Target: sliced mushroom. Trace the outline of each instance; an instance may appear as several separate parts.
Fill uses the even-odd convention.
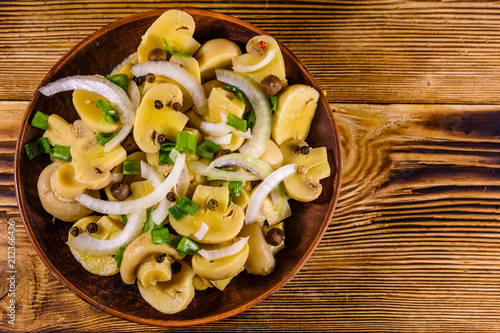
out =
[[[177,10],[168,10],[161,15],[148,29],[144,35],[138,48],[138,58],[139,62],[148,61],[150,52],[158,48],[165,50],[165,46],[163,38],[165,38],[173,52],[179,52],[186,51],[193,55],[200,46],[200,44],[192,38],[195,30],[195,23],[191,15],[185,12]]]
[[[249,253],[249,248],[246,243],[242,250],[235,254],[227,257],[213,260],[206,259],[198,253],[192,257],[192,267],[196,274],[210,280],[221,280],[236,276],[243,269]],[[227,247],[240,239],[240,237],[237,237],[229,241],[218,244],[202,246],[206,250],[213,250]]]
[[[122,230],[123,226],[122,222],[117,221],[107,216],[87,216],[77,221],[72,228],[78,228],[80,234],[81,233],[86,232],[88,223],[96,223],[98,227],[96,232],[89,234],[93,237],[105,240],[116,237]],[[99,257],[97,256],[91,256],[87,255],[82,252],[70,247],[71,252],[77,261],[90,273],[102,276],[110,276],[118,273],[119,269],[116,264],[116,262],[112,256]],[[68,235],[68,240],[74,238],[74,237],[70,232]]]
[[[92,210],[91,210],[77,202],[72,200],[61,200],[61,197],[58,198],[53,191],[50,180],[52,175],[64,162],[54,162],[46,167],[41,173],[38,179],[37,185],[38,193],[42,205],[46,212],[63,221],[69,222],[73,222],[92,213]],[[99,198],[99,191],[91,191],[87,193],[94,197]]]
[[[281,167],[283,160],[283,156],[279,148],[273,140],[269,139],[267,146],[264,152],[259,158],[259,159],[263,161],[275,170]]]
[[[263,201],[260,207],[258,217],[257,215],[256,221],[263,223],[266,220],[268,225],[273,226],[278,223],[282,221],[292,215],[291,209],[287,199],[285,203],[283,210],[277,211],[274,206],[272,200],[271,195],[268,195]],[[254,187],[250,193],[250,198],[255,191],[260,185],[260,183]]]
[[[195,289],[193,285],[193,279],[195,274],[191,267],[186,263],[181,261],[182,266],[181,271],[177,274],[173,275],[169,281],[156,283],[156,285],[148,288],[144,287],[140,281],[138,281],[138,285],[141,295],[149,304],[162,313],[170,314],[177,313],[187,308],[193,299],[195,294]]]
[[[200,68],[198,62],[195,58],[191,57],[187,57],[174,54],[169,60],[171,62],[177,64],[188,71],[191,75],[197,79],[197,81],[201,83],[200,72]]]
[[[196,290],[200,290],[198,291],[204,290],[213,286],[208,279],[206,279],[197,275],[195,275],[195,277],[193,279],[193,285],[195,289]]]
[[[72,199],[77,195],[85,192],[86,189],[85,186],[75,180],[75,173],[73,163],[65,163],[59,166],[55,172],[53,172],[50,178],[50,183],[53,191],[57,196],[61,196],[68,199]]]
[[[180,112],[174,110],[171,106],[175,103],[182,103],[182,93],[177,85],[169,83],[162,83],[149,90],[143,98],[139,107],[136,112],[136,116],[133,133],[134,138],[139,148],[146,153],[154,153],[160,150],[161,144],[158,143],[158,136],[161,134],[165,135],[168,140],[175,142],[177,137],[177,133],[183,129],[188,120],[187,116]],[[160,101],[162,106],[158,108],[155,107],[155,101]]]
[[[286,88],[278,94],[277,105],[277,110],[273,117],[272,136],[273,140],[280,146],[284,141],[292,139],[300,139],[305,140],[309,132],[312,120],[316,111],[319,98],[319,94],[317,90],[309,86],[301,84],[296,84]]]
[[[198,60],[199,64],[202,82],[216,78],[215,77],[215,68],[230,68],[232,64],[232,57],[241,55],[241,51],[237,44],[227,39],[221,38],[215,38],[217,39],[212,39],[203,44],[198,50],[194,56]]]
[[[149,265],[149,273],[146,274],[145,270],[142,271],[141,277],[148,279],[142,282],[149,286],[157,283],[155,282],[162,282],[170,280],[171,276],[172,276],[170,266],[175,260],[181,260],[182,258],[176,249],[167,243],[157,244],[152,243],[151,231],[149,231],[136,238],[132,243],[128,245],[124,252],[120,271],[121,277],[124,282],[128,284],[133,284],[138,277],[142,265],[152,261],[158,253],[165,253],[165,259],[162,266],[155,266]],[[154,269],[158,273],[152,273],[150,269]],[[154,276],[158,277],[157,281],[152,280]]]
[[[72,125],[67,122],[61,117],[56,114],[53,114],[48,117],[48,126],[46,131],[44,132],[43,137],[47,137],[47,138],[52,146],[56,145],[61,145],[70,146],[77,138],[72,129]]]
[[[71,146],[71,153],[75,174],[75,180],[89,189],[101,189],[107,186],[112,181],[112,169],[126,160],[127,156],[125,149],[119,145],[107,152],[104,152],[104,146],[99,145],[95,140],[90,141],[84,137],[76,139]]]
[[[84,90],[75,90],[73,93],[73,104],[80,118],[87,127],[96,133],[100,132],[109,133],[118,131],[122,127],[122,123],[118,122],[111,124],[105,121],[103,113],[96,105],[96,101],[100,99],[102,100],[106,100],[105,98],[98,94]]]
[[[229,112],[241,118],[245,110],[245,104],[239,99],[231,92],[219,87],[214,87],[211,91],[208,100],[208,107],[209,109],[208,116],[203,120],[214,123],[219,123],[222,121],[221,116],[227,119]]]
[[[248,257],[245,266],[246,271],[251,274],[264,276],[270,274],[274,269],[276,262],[271,245],[268,244],[265,238],[266,234],[264,230],[262,222],[255,222],[253,223],[244,225],[239,235],[241,237],[249,237],[248,241],[249,251]]]
[[[285,179],[284,182],[285,190],[290,197],[301,202],[309,202],[318,198],[322,191],[322,187],[320,180],[330,176],[330,167],[328,163],[327,151],[325,147],[314,148],[314,149],[309,148],[306,142],[302,140],[290,140],[283,143],[280,147],[283,157],[283,164],[297,163],[297,173]]]
[[[234,203],[231,203],[228,208],[229,191],[227,187],[216,187],[200,185],[195,189],[192,200],[201,207],[193,216],[189,215],[184,216],[178,221],[170,215],[169,220],[171,225],[177,233],[184,235],[204,244],[216,244],[231,240],[237,235],[243,225],[244,215],[242,208]],[[208,225],[208,230],[204,236],[199,240],[195,235],[204,223]],[[217,209],[213,210],[208,208],[208,203],[214,199],[217,203]]]

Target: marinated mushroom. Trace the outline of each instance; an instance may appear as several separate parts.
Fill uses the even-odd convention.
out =
[[[267,164],[274,170],[278,169],[282,164],[283,160],[283,156],[279,148],[273,140],[269,139],[268,143],[264,152],[264,153],[258,158],[263,161]]]
[[[59,166],[55,172],[53,172],[50,178],[50,183],[53,191],[57,197],[62,197],[68,199],[72,199],[77,195],[85,192],[86,188],[80,183],[75,180],[75,173],[73,163],[65,163]]]
[[[215,68],[230,68],[232,64],[232,57],[241,55],[241,51],[237,44],[227,39],[222,38],[218,38],[207,41],[199,48],[194,57],[198,60],[202,82],[216,78],[215,77]]]
[[[305,140],[309,132],[312,120],[316,111],[319,98],[319,94],[317,90],[309,86],[301,84],[295,84],[284,89],[278,94],[277,105],[277,109],[273,117],[272,136],[277,145],[281,145],[284,141],[292,139],[300,139]]]
[[[233,239],[238,233],[243,225],[244,217],[244,213],[241,207],[233,203],[228,206],[229,192],[228,187],[217,187],[198,185],[191,200],[200,206],[199,210],[192,216],[188,214],[177,221],[172,215],[169,215],[169,220],[171,225],[177,233],[184,235],[195,240],[200,243],[207,244],[216,244]],[[208,230],[204,236],[200,239],[195,236],[204,222],[208,226]],[[212,198],[218,202],[218,208],[215,210],[211,210],[207,207],[208,203]]]
[[[95,233],[91,233],[92,237],[105,240],[116,237],[123,230],[123,224],[107,216],[88,216],[78,220],[69,231],[68,240],[75,237],[79,234],[85,232],[90,224],[94,222],[98,227]],[[119,272],[116,262],[112,256],[98,257],[100,256],[91,256],[75,249],[70,246],[70,250],[75,258],[85,269],[93,274],[104,276],[110,276]],[[78,234],[74,231],[70,232],[76,228]]]
[[[239,235],[241,237],[249,237],[248,241],[249,251],[248,257],[245,266],[246,271],[251,274],[264,276],[270,274],[274,269],[276,262],[271,245],[268,244],[265,237],[266,233],[264,230],[262,222],[255,222],[253,223],[244,225]]]
[[[271,195],[267,195],[260,206],[259,213],[256,218],[256,221],[261,222],[267,221],[268,225],[272,226],[292,215],[291,209],[287,200],[282,211],[277,211],[274,206],[272,200]],[[260,185],[260,183],[254,187],[250,193],[250,198],[255,191]]]
[[[158,142],[157,137],[161,134],[165,135],[168,140],[175,142],[177,137],[177,133],[183,129],[188,120],[187,116],[172,109],[172,104],[178,102],[182,104],[183,96],[179,87],[170,83],[162,83],[149,90],[144,96],[139,107],[136,112],[136,117],[133,132],[134,139],[141,150],[147,153],[154,153],[159,151],[161,146]],[[163,107],[159,110],[155,108],[155,101],[162,101]]]
[[[137,277],[143,286],[151,286],[159,282],[169,281],[172,277],[170,265],[176,260],[180,260],[183,258],[176,249],[167,243],[157,244],[153,243],[150,230],[137,238],[125,249],[120,270],[121,277],[124,282],[128,284],[133,284]],[[155,256],[160,252],[166,254],[165,260],[161,263],[155,262]]]
[[[106,122],[102,111],[96,105],[97,99],[106,100],[105,98],[98,94],[84,90],[74,90],[72,97],[73,104],[81,120],[85,125],[95,133],[102,132],[107,133],[116,132],[121,129],[123,123],[119,122],[111,123]]]
[[[330,176],[330,167],[328,161],[327,152],[325,147],[321,147],[307,150],[307,154],[303,154],[306,150],[300,148],[305,147],[309,147],[305,141],[299,139],[297,140],[290,140],[283,143],[280,147],[283,157],[283,164],[297,163],[297,168],[298,172],[287,178],[284,181],[285,190],[290,197],[301,202],[309,202],[318,198],[322,191],[322,187],[320,180]]]
[[[60,220],[68,222],[73,222],[92,213],[92,210],[71,199],[65,199],[61,197],[57,197],[52,188],[50,179],[52,175],[60,166],[64,164],[63,162],[54,162],[46,167],[41,173],[38,179],[37,186],[39,198],[45,211]],[[99,191],[89,191],[88,194],[99,199]]]
[[[249,253],[249,248],[246,243],[242,250],[235,254],[227,257],[213,260],[206,259],[198,253],[192,256],[192,267],[196,274],[209,280],[220,280],[236,276],[243,269]],[[218,244],[202,246],[206,250],[213,250],[227,247],[240,239],[240,237],[236,237],[235,239]]]
[[[197,81],[201,83],[200,72],[200,70],[198,62],[195,58],[191,57],[188,57],[174,54],[170,59],[169,61],[178,65],[186,70],[197,79]]]
[[[43,137],[47,137],[47,138],[52,146],[56,145],[61,145],[70,146],[77,138],[74,132],[73,133],[72,125],[67,122],[62,118],[55,114],[51,114],[48,119],[48,126],[46,131],[44,132]]]
[[[214,123],[219,123],[224,120],[220,117],[222,116],[227,119],[229,112],[241,118],[245,110],[245,104],[239,99],[231,92],[219,87],[214,87],[211,91],[208,100],[208,105],[209,111],[207,116],[203,120]]]
[[[162,313],[170,314],[177,313],[185,309],[190,304],[194,297],[195,293],[195,289],[193,285],[193,281],[195,274],[191,267],[187,263],[181,262],[182,268],[178,274],[173,275],[169,281],[163,282],[159,282],[155,285],[148,288],[142,285],[142,283],[138,280],[138,285],[141,295],[149,304]]]
[[[200,46],[200,44],[192,38],[195,30],[195,23],[192,17],[185,12],[177,10],[170,10],[165,12],[151,25],[143,36],[140,44],[138,48],[138,58],[139,62],[143,62],[149,60],[149,54],[155,49],[165,49],[165,44],[162,38],[165,38],[173,52],[181,52],[186,51],[193,55]]]

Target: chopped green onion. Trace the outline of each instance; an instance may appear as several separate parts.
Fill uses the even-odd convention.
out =
[[[172,150],[172,149],[176,148],[173,146],[164,144],[160,149],[159,153],[158,162],[159,165],[166,165],[164,164],[174,165],[174,161],[170,158],[170,154]]]
[[[163,38],[163,41],[165,45],[166,50],[167,58],[169,58],[174,54],[167,40],[165,39],[167,38]]]
[[[123,247],[120,247],[117,253],[114,255],[114,259],[116,263],[117,268],[119,268],[121,267],[121,263],[123,259],[124,249]]]
[[[36,111],[36,112],[32,119],[31,124],[33,126],[37,128],[39,128],[43,130],[47,130],[48,126],[48,121],[49,115],[39,111]]]
[[[248,128],[252,129],[255,125],[256,118],[255,113],[256,112],[252,109],[246,113],[245,114],[243,118],[244,119],[247,121],[247,128]]]
[[[227,84],[225,88],[225,90],[235,93],[235,94],[239,100],[241,100],[244,104],[246,107],[246,103],[244,97],[243,99],[242,91],[238,88],[232,85],[228,84]]]
[[[70,161],[71,159],[71,155],[70,148],[72,147],[63,145],[57,145],[57,143],[54,147],[52,158],[66,161]]]
[[[180,209],[178,206],[174,205],[168,209],[169,213],[178,221],[179,220],[186,215],[187,215],[187,213]]]
[[[193,255],[197,253],[200,249],[200,246],[194,242],[194,241],[189,238],[185,236],[180,235],[176,237],[173,240],[168,242],[171,245],[176,248],[180,255],[184,257],[186,254]]]
[[[192,55],[188,52],[184,51],[184,52],[175,53],[175,56],[182,57],[192,57]]]
[[[228,186],[228,188],[231,194],[237,197],[240,197],[241,195],[242,188],[243,182],[241,181],[229,181]]]
[[[24,147],[27,156],[29,160],[33,159],[35,157],[45,153],[50,153],[51,151],[50,143],[46,137],[42,137],[31,141],[25,144]]]
[[[128,93],[128,82],[129,80],[128,75],[124,74],[115,74],[111,75],[108,75],[107,74],[106,79],[116,84],[121,87],[124,91]]]
[[[228,207],[231,205],[232,201],[233,197],[232,199],[232,195],[233,194],[229,193],[228,200]]]
[[[220,146],[209,140],[206,140],[196,149],[196,153],[202,157],[211,160],[214,154],[219,150]]]
[[[121,214],[122,223],[125,225],[127,223],[128,219],[127,215],[123,214]]]
[[[176,206],[186,213],[192,216],[199,210],[200,206],[185,196],[184,196],[178,200],[176,204]]]
[[[272,113],[273,115],[276,111],[277,105],[277,97],[275,94],[273,97],[272,95],[269,99],[270,104]]]
[[[244,119],[240,118],[237,116],[231,113],[229,113],[228,118],[226,124],[234,128],[243,132],[246,132],[247,130],[247,121]]]
[[[110,102],[106,100],[105,100],[100,99],[96,101],[96,105],[102,112],[104,116],[106,122],[112,124],[120,120],[118,115],[113,109]]]
[[[114,138],[117,135],[114,133],[106,133],[99,131],[96,138],[97,139],[97,143],[102,146],[103,146]]]
[[[124,161],[122,164],[122,174],[125,175],[139,175],[141,172],[140,161]]]
[[[155,229],[156,223],[152,220],[151,216],[152,210],[153,212],[155,208],[153,207],[154,208],[147,209],[146,213],[147,213],[146,221],[144,227],[144,233],[148,232],[147,231]]]
[[[181,131],[177,133],[177,140],[175,145],[175,149],[179,152],[183,152],[191,154],[195,154],[196,152],[196,147],[197,139],[196,135],[188,131]]]
[[[156,228],[158,229],[153,229],[151,233],[153,242],[155,244],[160,244],[168,242],[169,238],[169,229],[167,228]]]

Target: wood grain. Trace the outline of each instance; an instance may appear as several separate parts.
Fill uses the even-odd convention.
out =
[[[124,321],[106,314],[83,302],[53,277],[37,256],[22,227],[13,190],[13,156],[18,127],[28,101],[46,72],[74,44],[104,25],[133,13],[174,5],[212,9],[244,19],[276,36],[308,66],[325,90],[334,110],[344,148],[344,170],[341,196],[331,224],[318,248],[300,273],[283,289],[257,306],[235,317],[211,324],[175,331],[292,331],[483,332],[500,331],[500,195],[500,112],[499,100],[500,82],[500,4],[487,1],[364,1],[348,2],[326,1],[238,1],[149,2],[89,1],[84,4],[68,1],[3,1],[0,5],[0,228],[0,271],[6,270],[6,222],[12,218],[17,224],[18,295],[17,324],[13,328],[6,323],[6,284],[0,282],[0,313],[3,331],[30,332],[58,332],[166,331]]]

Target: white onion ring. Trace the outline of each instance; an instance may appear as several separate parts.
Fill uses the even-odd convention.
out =
[[[263,201],[271,191],[277,187],[283,180],[292,175],[296,173],[297,165],[296,163],[281,167],[275,171],[264,180],[254,192],[251,197],[246,210],[245,217],[245,223],[248,224],[255,222],[259,212],[261,205]]]
[[[227,247],[219,249],[211,250],[206,250],[202,249],[197,252],[199,254],[203,257],[208,260],[214,260],[230,256],[236,254],[241,251],[247,242],[250,237],[242,237],[241,239]]]
[[[204,222],[202,222],[202,224],[199,229],[194,235],[195,238],[199,241],[201,241],[208,231],[209,230],[209,226]]]
[[[152,184],[155,189],[159,187],[162,183],[164,178],[161,174],[156,171],[156,169],[147,163],[141,160],[141,176],[146,179]],[[172,207],[173,203],[169,201],[165,198],[162,198],[156,207],[151,213],[151,218],[156,225],[159,225],[165,220],[169,213],[168,209]]]
[[[128,92],[133,108],[134,112],[140,105],[140,92],[136,83],[134,80],[129,80],[128,91]]]
[[[133,126],[135,118],[135,113],[131,102],[128,96],[122,88],[106,79],[99,76],[84,76],[78,75],[74,76],[66,77],[50,83],[38,90],[44,95],[49,97],[59,92],[80,89],[96,93],[106,98],[116,109],[121,121],[124,125],[114,138],[104,145],[104,151],[108,152],[122,142],[130,132]]]
[[[83,252],[84,254],[98,256],[109,256],[115,254],[119,249],[121,247],[125,248],[129,244],[142,232],[147,216],[145,209],[127,216],[128,220],[123,230],[116,236],[107,240],[96,238],[87,233],[83,233],[67,241],[67,245],[76,250]]]
[[[165,61],[147,61],[135,65],[130,68],[130,70],[136,77],[146,75],[149,73],[166,76],[182,85],[190,94],[193,100],[197,112],[204,115],[208,114],[208,103],[204,89],[195,77],[192,75],[185,69],[176,64]]]
[[[239,72],[252,72],[257,70],[263,67],[271,62],[274,58],[276,54],[276,49],[270,49],[266,54],[264,58],[258,63],[254,65],[241,65],[233,66],[233,70]]]
[[[180,175],[185,164],[185,156],[182,154],[178,154],[173,169],[162,184],[152,192],[145,196],[134,200],[126,201],[108,201],[94,198],[86,194],[79,194],[74,198],[83,205],[94,211],[109,215],[117,215],[133,213],[150,207],[156,204],[164,198],[177,182]],[[176,152],[174,148],[171,152]]]
[[[223,136],[205,136],[205,140],[209,140],[216,144],[221,145],[226,145],[230,144],[232,138],[232,134],[230,133]]]
[[[229,181],[248,181],[259,180],[263,178],[257,175],[251,173],[238,171],[239,172],[221,170],[213,167],[210,167],[198,161],[188,161],[187,165],[190,170],[201,175],[216,179],[224,180]]]

